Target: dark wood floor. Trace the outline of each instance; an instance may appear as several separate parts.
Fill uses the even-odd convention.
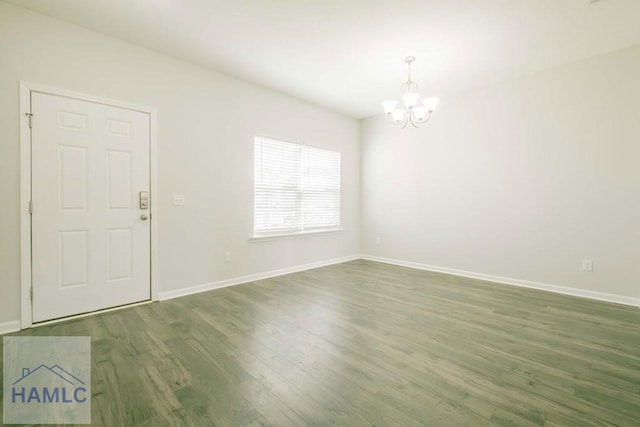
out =
[[[335,426],[488,426],[640,426],[640,309],[365,261],[355,261],[190,296],[35,328],[12,335],[90,335],[92,339],[92,424],[103,426]]]

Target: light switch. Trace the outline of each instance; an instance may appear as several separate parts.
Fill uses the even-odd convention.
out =
[[[184,206],[185,204],[185,196],[183,195],[173,195],[173,205],[176,206]]]

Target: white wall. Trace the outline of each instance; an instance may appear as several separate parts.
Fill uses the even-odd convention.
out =
[[[387,123],[382,116],[363,121],[361,131],[361,170],[362,250],[365,254],[415,263],[634,298],[640,298],[640,169],[640,50],[639,46],[622,51],[538,74],[528,78],[478,90],[452,98],[443,99],[431,122],[419,129],[399,129]],[[583,258],[593,259],[594,269],[591,274],[580,270]]]
[[[359,250],[359,129],[358,121],[188,63],[0,2],[0,222],[0,324],[19,319],[20,262],[19,255],[19,81],[24,80],[107,98],[156,107],[158,111],[159,169],[159,262],[161,291],[165,292],[227,279],[357,254]],[[251,243],[253,204],[253,135],[276,137],[342,151],[342,220],[345,232],[275,241]],[[172,194],[185,194],[186,207],[172,207]],[[223,263],[224,251],[232,251],[232,263]]]

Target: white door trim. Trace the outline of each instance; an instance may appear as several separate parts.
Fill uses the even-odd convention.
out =
[[[158,178],[157,155],[158,151],[157,136],[157,112],[155,108],[83,94],[30,82],[20,81],[20,241],[21,269],[21,320],[20,325],[22,329],[32,327],[32,305],[30,295],[32,283],[31,230],[31,216],[29,210],[29,202],[31,198],[31,137],[28,114],[31,110],[31,93],[35,92],[93,102],[136,111],[149,114],[150,120],[150,190],[151,238],[150,250],[151,262],[151,301],[159,300],[158,236]]]

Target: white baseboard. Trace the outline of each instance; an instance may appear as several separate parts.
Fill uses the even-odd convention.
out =
[[[245,283],[341,263],[361,259],[452,275],[466,277],[503,284],[546,291],[596,300],[640,307],[640,298],[636,298],[625,296],[566,287],[474,272],[430,265],[414,262],[362,254],[327,260],[249,275],[239,277],[171,291],[160,292],[158,300],[166,300]],[[0,324],[0,335],[16,332],[22,328],[19,320],[6,322]]]
[[[12,321],[1,323],[0,324],[0,335],[6,334],[18,331],[20,330],[21,324],[19,320],[14,320],[16,321]]]
[[[212,290],[264,279],[283,275],[302,271],[355,260],[360,259],[360,255],[349,256],[311,263],[275,270],[223,280],[195,286],[164,292],[160,292],[159,297],[159,301],[190,295]]]
[[[482,280],[515,286],[529,288],[591,299],[601,301],[616,303],[626,305],[640,307],[640,298],[636,298],[625,296],[580,289],[536,282],[474,272],[424,264],[414,262],[367,255],[361,255],[361,259],[379,262],[434,272],[442,273]]]

